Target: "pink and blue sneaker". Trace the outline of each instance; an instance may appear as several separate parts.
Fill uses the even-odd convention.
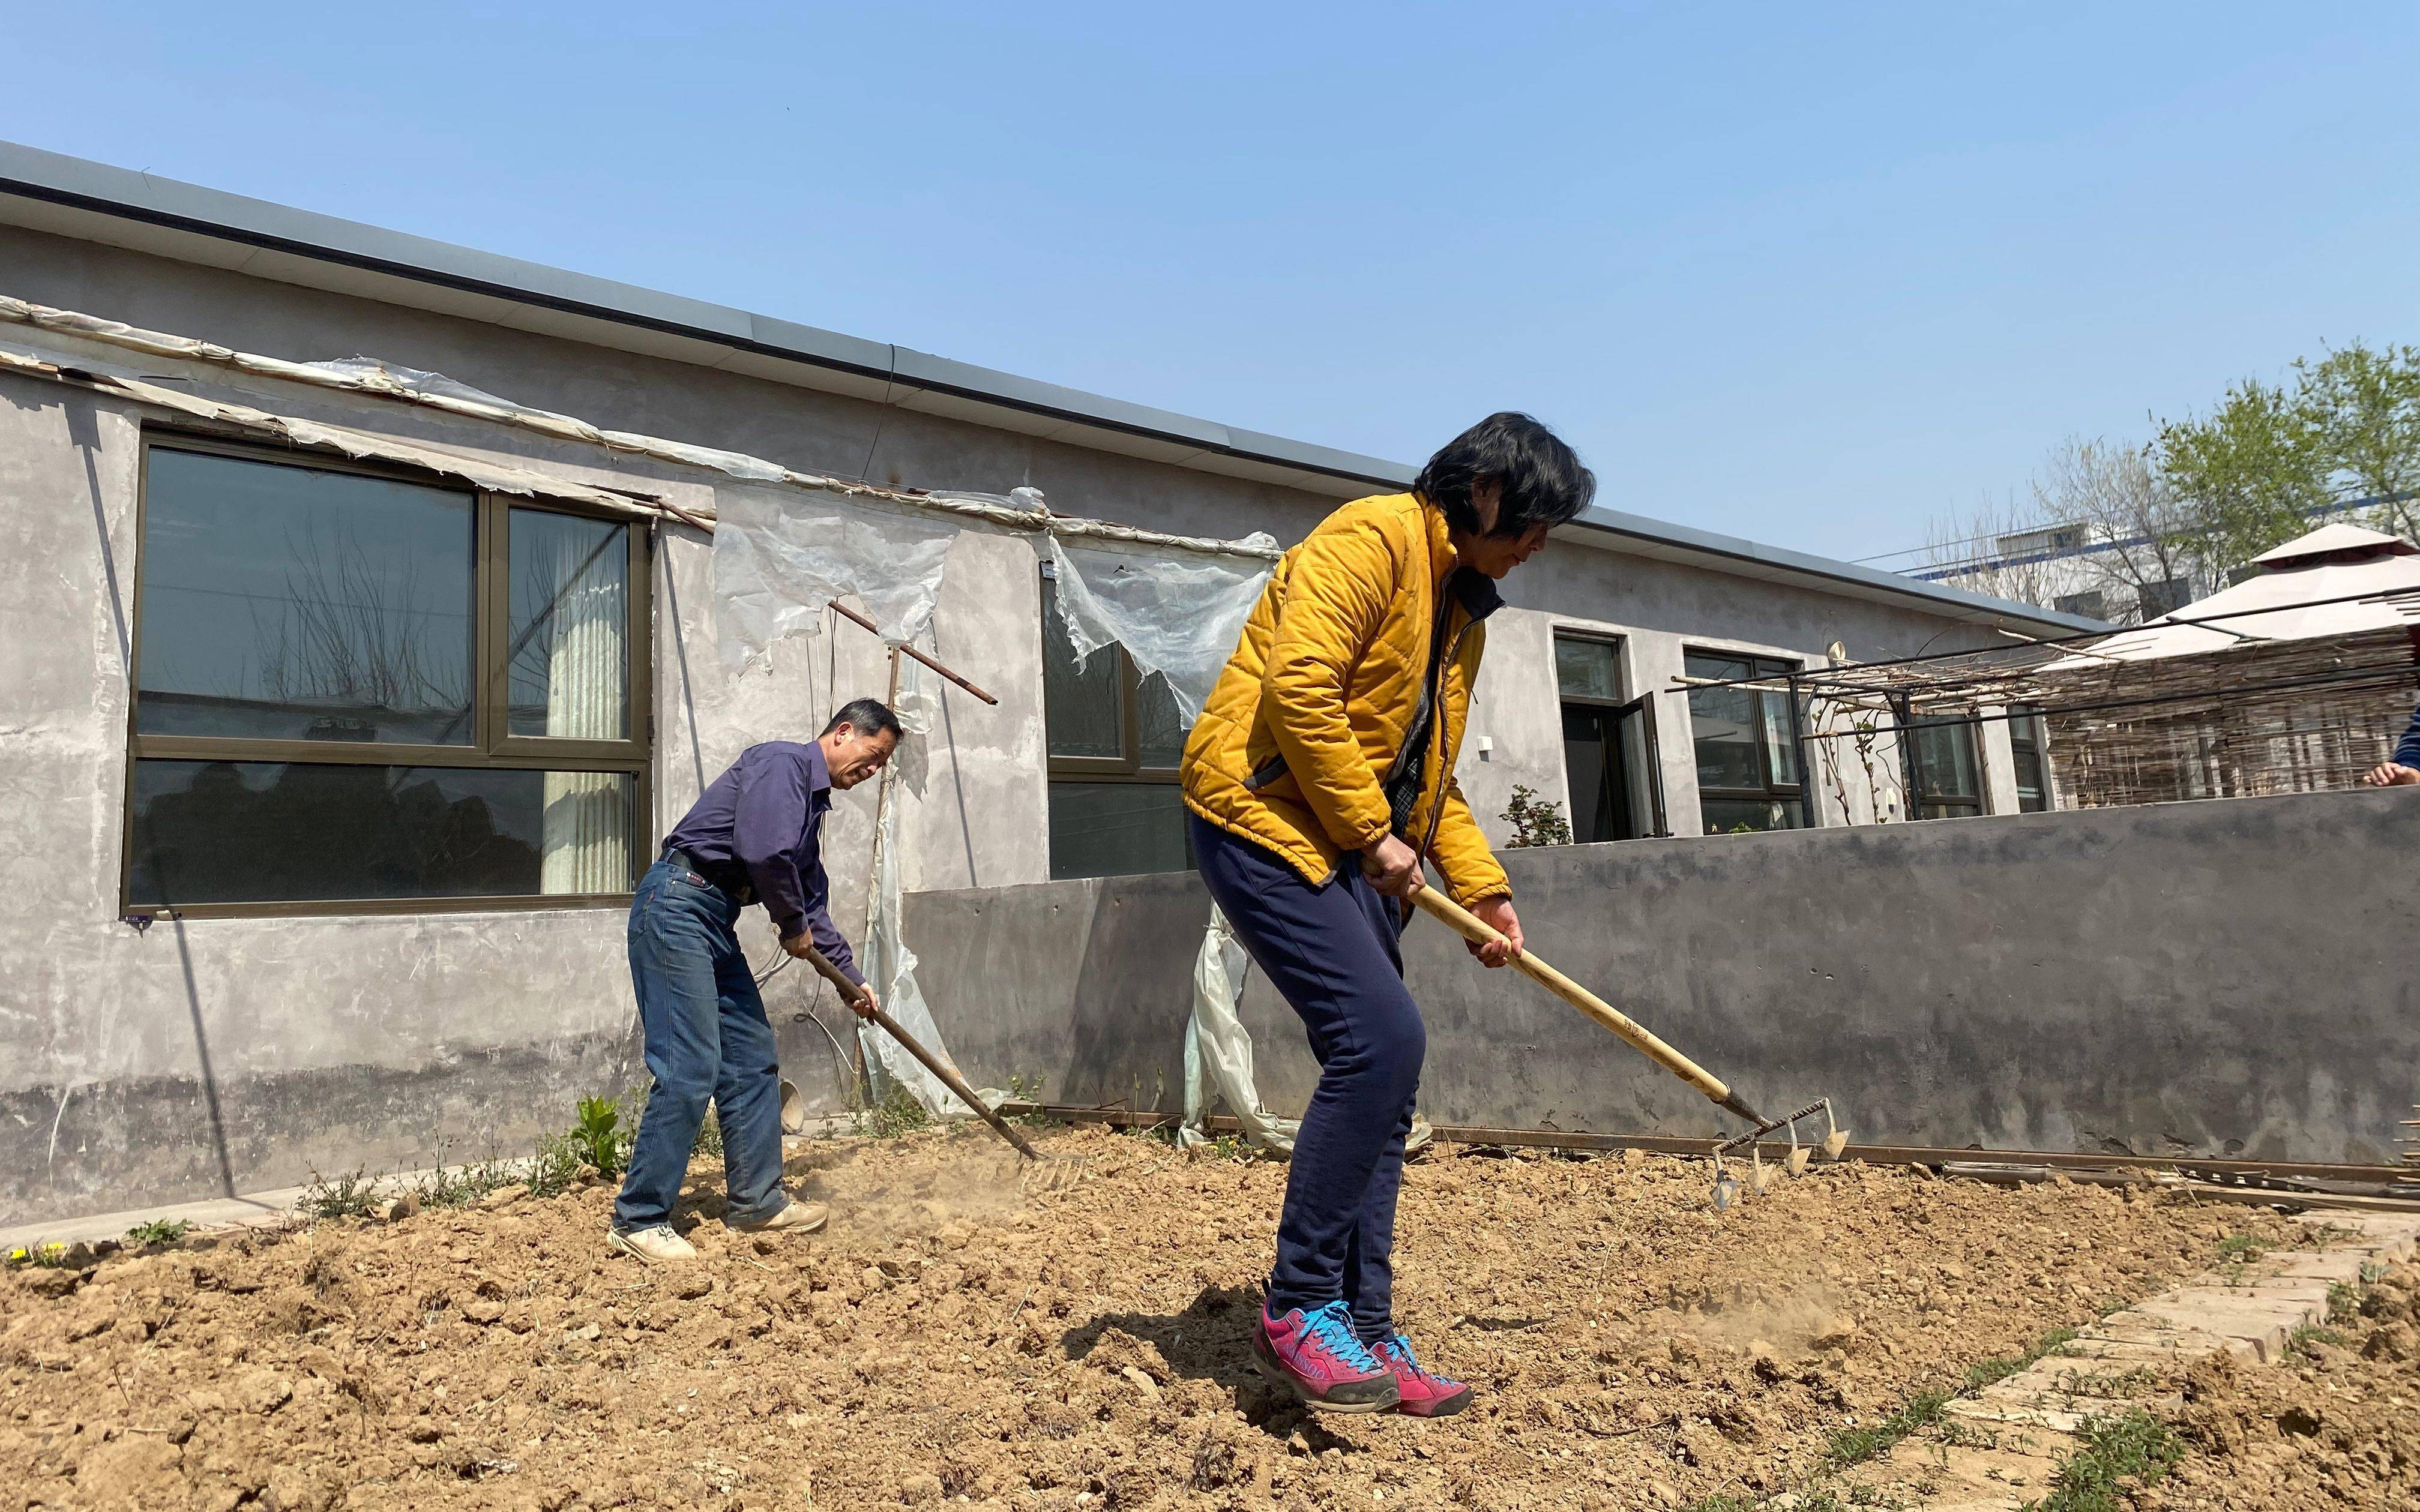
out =
[[[1408,1342],[1396,1333],[1370,1346],[1371,1354],[1393,1374],[1399,1392],[1398,1411],[1406,1415],[1424,1417],[1450,1415],[1466,1408],[1474,1396],[1470,1386],[1435,1375],[1420,1366]]]
[[[1356,1336],[1345,1304],[1340,1300],[1308,1312],[1297,1307],[1274,1319],[1264,1310],[1253,1331],[1254,1356],[1264,1375],[1288,1388],[1308,1406],[1339,1412],[1373,1413],[1398,1405],[1400,1374],[1373,1354]]]

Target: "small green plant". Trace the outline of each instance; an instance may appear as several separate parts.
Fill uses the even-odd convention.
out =
[[[1507,848],[1534,848],[1573,844],[1573,833],[1559,803],[1546,799],[1526,785],[1514,784],[1509,803],[1499,817],[1514,830]]]
[[[569,1133],[538,1135],[525,1180],[533,1196],[552,1197],[568,1191],[579,1181],[590,1165],[587,1147],[577,1130]]]
[[[353,1171],[328,1178],[314,1170],[313,1179],[297,1203],[297,1210],[307,1217],[321,1221],[366,1215],[381,1199],[377,1179],[366,1178],[365,1167],[359,1166]]]
[[[1867,1461],[1887,1452],[1907,1436],[1940,1420],[1952,1394],[1930,1387],[1916,1394],[1905,1405],[1872,1427],[1848,1429],[1834,1433],[1829,1443],[1829,1456],[1836,1467],[1844,1467]]]
[[[2147,1412],[2136,1410],[2118,1417],[2087,1417],[2074,1431],[2081,1447],[2055,1473],[2052,1494],[2032,1505],[2028,1512],[2119,1512],[2134,1504],[2119,1485],[2125,1479],[2145,1487],[2162,1480],[2181,1457],[2182,1447],[2172,1431]]]
[[[2345,1335],[2334,1329],[2305,1324],[2297,1327],[2288,1335],[2287,1346],[2288,1351],[2316,1357],[2317,1351],[2314,1346],[2320,1345],[2342,1347],[2347,1343]]]
[[[155,1219],[134,1225],[126,1231],[124,1238],[128,1242],[141,1246],[173,1244],[182,1240],[193,1227],[188,1221],[179,1219]]]
[[[459,1208],[473,1206],[496,1190],[520,1179],[503,1160],[492,1157],[485,1161],[449,1167],[441,1164],[423,1177],[413,1191],[425,1208]]]
[[[593,1096],[581,1098],[577,1103],[578,1121],[567,1135],[581,1158],[607,1178],[617,1174],[624,1168],[630,1140],[623,1127],[619,1100]]]
[[[2222,1241],[2217,1247],[2217,1254],[2223,1259],[2242,1262],[2258,1258],[2263,1251],[2262,1242],[2256,1236],[2248,1234],[2235,1234]]]
[[[892,1080],[887,1083],[883,1095],[867,1113],[867,1132],[878,1138],[893,1138],[926,1127],[931,1121],[931,1114],[902,1083]]]
[[[2329,1309],[2328,1318],[2331,1322],[2348,1321],[2359,1313],[2360,1288],[2351,1283],[2337,1282],[2331,1285],[2328,1295]]]
[[[698,1134],[692,1144],[691,1158],[699,1156],[721,1157],[723,1152],[723,1139],[716,1111],[710,1106],[701,1123]]]
[[[11,1269],[28,1265],[50,1269],[65,1268],[68,1264],[69,1247],[64,1243],[49,1242],[10,1248],[6,1254],[6,1265]]]
[[[1012,1073],[1007,1079],[1008,1101],[1035,1104],[1038,1108],[1043,1103],[1045,1078],[1040,1074]],[[1052,1121],[1046,1115],[1037,1112],[1015,1116],[1012,1120],[1032,1126],[1047,1124]]]

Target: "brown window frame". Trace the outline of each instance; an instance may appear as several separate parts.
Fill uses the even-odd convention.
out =
[[[1140,717],[1142,676],[1125,646],[1112,644],[1094,653],[1097,656],[1113,653],[1117,656],[1121,754],[1120,758],[1063,756],[1050,752],[1047,694],[1044,699],[1044,741],[1046,756],[1046,806],[1055,801],[1054,789],[1060,782],[1177,787],[1182,781],[1179,766],[1154,767],[1142,764]],[[1053,633],[1053,617],[1059,613],[1053,603],[1054,564],[1045,562],[1035,579],[1040,634],[1046,639]],[[1190,835],[1180,815],[1180,835],[1189,869],[1192,858]],[[1162,875],[1167,872],[1126,872],[1122,875]]]
[[[633,892],[137,904],[131,897],[136,765],[145,759],[628,774],[634,779],[634,863],[647,853],[654,837],[651,771],[655,723],[652,694],[652,520],[567,501],[494,493],[444,474],[302,447],[277,447],[183,428],[147,425],[142,432],[134,528],[136,550],[131,594],[131,654],[117,894],[121,917],[133,919],[395,915],[628,906]],[[473,732],[471,743],[458,746],[159,735],[139,733],[143,589],[152,455],[163,449],[430,486],[473,498]],[[508,524],[516,509],[568,515],[627,526],[630,737],[617,742],[510,735]]]

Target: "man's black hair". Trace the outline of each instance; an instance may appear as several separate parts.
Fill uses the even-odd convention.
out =
[[[1569,521],[1589,505],[1595,489],[1595,477],[1570,448],[1532,416],[1507,410],[1488,416],[1434,454],[1414,482],[1413,491],[1443,511],[1450,525],[1468,534],[1479,534],[1480,523],[1470,497],[1475,484],[1493,479],[1502,487],[1499,511],[1492,535],[1519,536],[1537,525],[1556,526]]]
[[[846,703],[837,710],[818,736],[829,734],[845,726],[861,736],[870,736],[887,730],[896,740],[904,738],[904,732],[894,712],[880,701],[870,698],[860,698]]]

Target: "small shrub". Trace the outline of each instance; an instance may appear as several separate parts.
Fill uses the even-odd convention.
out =
[[[2358,1313],[2360,1299],[2360,1288],[2351,1283],[2337,1282],[2331,1285],[2328,1295],[2329,1308],[2328,1317],[2331,1323],[2350,1320]]]
[[[2247,1234],[2236,1234],[2226,1239],[2218,1245],[2217,1254],[2223,1260],[2246,1261],[2258,1258],[2263,1251],[2262,1242],[2256,1236]]]
[[[577,1102],[578,1121],[567,1136],[582,1159],[607,1178],[621,1172],[626,1163],[630,1140],[623,1128],[620,1104],[618,1100],[585,1096]]]
[[[877,1138],[893,1138],[925,1127],[932,1121],[930,1113],[903,1084],[893,1080],[887,1083],[883,1096],[869,1111],[867,1119],[868,1132]]]
[[[172,1245],[183,1239],[193,1227],[188,1221],[178,1219],[155,1219],[134,1225],[126,1231],[125,1241],[137,1245]]]
[[[2291,1352],[2316,1356],[2315,1345],[2345,1346],[2347,1340],[2344,1335],[2333,1329],[2305,1324],[2292,1330],[2287,1340],[2287,1349]]]
[[[68,1264],[69,1247],[64,1243],[51,1242],[11,1248],[6,1253],[5,1261],[8,1268],[14,1269],[28,1265],[44,1268],[65,1268]]]
[[[1508,841],[1508,848],[1533,848],[1572,844],[1574,835],[1559,803],[1542,797],[1527,785],[1516,784],[1500,818],[1513,828],[1513,838]]]
[[[691,1149],[691,1157],[701,1156],[721,1157],[723,1152],[723,1139],[716,1110],[710,1107],[702,1121]]]

